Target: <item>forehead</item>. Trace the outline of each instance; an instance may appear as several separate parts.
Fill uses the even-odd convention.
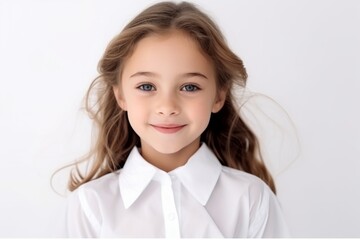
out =
[[[172,30],[161,34],[155,33],[147,36],[139,41],[134,48],[132,53],[125,62],[124,69],[124,73],[131,71],[149,71],[166,72],[173,71],[177,72],[190,71],[202,71],[214,74],[214,68],[211,60],[202,50],[198,43],[188,34],[182,31],[176,30]]]

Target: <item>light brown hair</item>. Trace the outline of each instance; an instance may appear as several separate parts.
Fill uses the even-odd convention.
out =
[[[217,157],[222,165],[241,170],[257,176],[267,183],[274,193],[276,192],[274,182],[266,167],[261,159],[257,138],[241,118],[238,111],[237,106],[231,91],[235,85],[245,87],[247,76],[242,60],[233,53],[226,44],[225,40],[216,24],[205,14],[192,4],[185,2],[179,3],[163,2],[153,5],[146,9],[133,19],[109,44],[98,66],[99,75],[92,83],[86,95],[86,109],[97,126],[98,131],[96,141],[92,149],[84,161],[90,161],[89,169],[84,175],[77,166],[71,174],[68,188],[72,191],[81,185],[87,182],[117,170],[123,167],[130,152],[134,146],[140,147],[140,139],[130,126],[126,112],[119,107],[114,96],[113,89],[119,82],[125,61],[131,54],[137,42],[152,33],[162,33],[174,29],[186,32],[198,43],[202,50],[214,63],[218,89],[226,90],[227,94],[224,106],[218,113],[212,114],[209,125],[201,136],[201,141],[207,144]],[[97,93],[93,102],[93,91]]]

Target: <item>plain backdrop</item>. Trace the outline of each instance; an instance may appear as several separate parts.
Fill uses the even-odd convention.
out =
[[[360,237],[360,114],[359,109],[360,93],[360,1],[340,0],[248,0],[200,1],[195,2],[218,23],[233,51],[243,59],[249,74],[248,88],[272,97],[287,110],[296,126],[301,144],[301,156],[285,171],[276,177],[278,196],[294,237]],[[97,75],[97,63],[109,41],[118,33],[130,19],[155,1],[77,0],[73,1],[17,0],[0,0],[0,223],[0,237],[38,237],[47,236],[46,229],[53,212],[65,201],[51,189],[50,178],[54,171],[85,153],[89,146],[91,134],[91,123],[81,110],[83,97],[90,83]],[[58,189],[66,185],[67,174],[59,174],[53,182]]]

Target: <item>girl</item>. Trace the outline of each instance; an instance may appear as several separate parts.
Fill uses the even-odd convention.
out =
[[[178,3],[165,2],[153,5],[139,14],[110,42],[99,64],[100,75],[91,85],[87,95],[87,109],[97,124],[99,129],[97,141],[90,155],[93,161],[85,175],[78,168],[71,174],[69,189],[74,192],[68,197],[64,235],[74,237],[276,237],[289,236],[275,193],[275,186],[271,176],[260,158],[258,142],[255,136],[239,115],[232,93],[235,84],[244,88],[247,76],[243,63],[228,47],[220,31],[210,18],[191,4],[186,2]],[[95,106],[89,104],[92,89],[98,91]]]

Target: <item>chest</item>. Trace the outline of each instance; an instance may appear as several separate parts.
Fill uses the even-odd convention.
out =
[[[101,237],[246,237],[249,223],[249,214],[247,198],[241,198],[232,192],[219,189],[215,189],[204,207],[183,185],[176,181],[170,186],[163,186],[155,182],[150,183],[146,189],[139,197],[129,208],[125,209],[120,196],[114,196],[115,201],[111,203],[112,207],[107,207],[101,210],[102,220]]]

